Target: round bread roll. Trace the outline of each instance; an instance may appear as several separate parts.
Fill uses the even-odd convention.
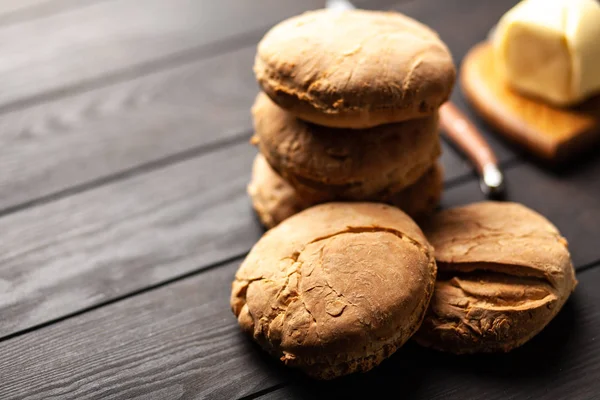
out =
[[[434,249],[439,271],[434,296],[423,324],[414,338],[421,345],[458,354],[469,353],[508,351],[522,345],[542,330],[560,310],[575,287],[576,281],[566,241],[552,224],[541,215],[519,204],[514,203],[484,202],[443,211],[432,217],[423,228]]]
[[[254,246],[238,270],[232,286],[231,307],[242,329],[250,335],[267,351],[287,365],[300,368],[310,376],[322,379],[329,379],[359,371],[367,371],[395,352],[418,329],[432,294],[436,271],[433,251],[418,226],[400,209],[377,203],[327,203],[310,208],[291,217],[266,233]]]
[[[251,181],[248,186],[247,190],[259,219],[267,228],[271,228],[291,216],[313,205],[335,200],[325,192],[319,197],[315,196],[311,197],[302,196],[270,167],[264,156],[258,154],[254,161]],[[441,166],[437,164],[431,168],[414,184],[400,191],[391,190],[381,194],[379,199],[375,198],[369,200],[387,203],[401,209],[414,219],[419,219],[431,213],[437,206],[440,200],[443,189],[443,171]]]
[[[271,167],[266,160],[263,155],[259,153],[255,158],[253,164],[251,180],[247,188],[247,192],[251,199],[253,207],[263,225],[268,228],[272,228],[291,216],[313,205],[331,200],[327,194],[320,198],[316,196],[309,197],[299,195],[294,188],[290,185],[278,174]]]
[[[438,107],[448,99],[455,81],[455,67],[450,53],[437,34],[426,26],[400,13],[357,10],[335,13],[325,9],[305,13],[282,22],[271,29],[259,43],[254,68],[255,75],[262,89],[278,104],[300,118],[317,124],[331,127],[360,129],[432,115]]]
[[[273,168],[303,196],[312,197],[323,192],[331,193],[339,200],[362,200],[374,196],[393,184],[398,191],[415,183],[435,162],[441,151],[438,130],[437,113],[429,117],[342,134],[339,129],[328,128],[304,122],[274,104],[265,93],[260,93],[252,109],[254,119],[255,135],[253,140]]]

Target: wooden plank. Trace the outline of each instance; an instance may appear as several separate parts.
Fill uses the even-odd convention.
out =
[[[202,274],[88,313],[27,335],[0,343],[0,368],[2,379],[0,399],[98,399],[185,399],[214,398],[232,399],[269,386],[277,379],[277,374],[271,376],[259,368],[246,368],[254,365],[259,353],[240,332],[228,302],[231,284],[239,260]]]
[[[256,49],[252,46],[215,57],[49,103],[14,112],[0,116],[0,210],[8,208],[76,186],[99,179],[166,157],[218,141],[229,140],[242,134],[248,136],[251,128],[250,108],[258,89],[251,70]]]
[[[0,26],[29,20],[62,12],[69,9],[86,6],[101,1],[113,1],[111,0],[17,0],[0,0]]]
[[[245,252],[253,245],[263,232],[255,217],[245,190],[249,178],[251,162],[257,150],[244,141],[192,159],[179,162],[161,169],[151,170],[81,193],[7,215],[0,220],[0,337],[64,316]],[[451,164],[444,167],[451,171]]]
[[[315,382],[293,372],[263,354],[242,333],[229,309],[230,283],[239,261],[110,305],[31,333],[0,343],[0,370],[3,376],[0,398],[59,399],[84,399],[159,398],[163,399],[236,398],[266,389],[276,384],[291,382],[291,386],[272,394],[269,398],[384,398],[386,392],[401,393],[403,397],[430,399],[457,398],[521,399],[527,397],[538,399],[566,398],[580,400],[592,398],[600,389],[597,378],[600,361],[600,349],[597,345],[597,333],[600,329],[600,267],[581,273],[579,287],[557,319],[541,334],[519,350],[503,355],[467,357],[450,356],[409,345],[372,372],[326,383]]]
[[[255,220],[245,190],[255,150],[248,144],[242,144],[143,174],[41,206],[8,215],[0,220],[0,336],[65,315],[247,251],[263,232]]]
[[[388,398],[387,393],[397,393],[401,398],[420,399],[486,399],[490,400],[523,399],[550,400],[558,399],[585,400],[596,398],[600,390],[599,378],[600,349],[597,345],[597,334],[600,330],[600,292],[596,289],[600,282],[600,268],[583,272],[579,277],[580,283],[575,293],[556,318],[544,331],[524,346],[507,354],[468,356],[454,356],[420,348],[416,345],[409,344],[371,373],[353,376],[333,382],[315,382],[301,376],[294,376],[290,385],[258,398],[262,400],[288,399],[292,400],[322,398]]]
[[[585,266],[600,260],[600,200],[600,157],[587,157],[561,173],[547,169],[541,166],[529,164],[516,166],[506,170],[507,200],[520,202],[536,210],[553,222],[568,240],[574,263],[578,267]],[[470,182],[445,191],[442,203],[444,207],[449,207],[479,201],[484,199],[475,182]]]
[[[159,59],[167,58],[207,45],[216,41],[233,38],[256,30],[263,31],[279,20],[307,9],[321,7],[323,0],[298,1],[265,0],[253,1],[223,0],[219,1],[207,0],[194,1],[184,0],[121,0],[101,2],[32,21],[6,26],[0,30],[0,51],[3,55],[3,61],[0,65],[0,73],[3,77],[3,89],[0,94],[0,106],[77,83],[138,66]],[[244,39],[248,45],[260,36],[260,32]]]
[[[325,0],[262,0],[250,1],[228,0],[121,0],[117,1],[103,1],[50,16],[0,28],[0,52],[3,56],[0,73],[3,77],[3,85],[0,94],[0,110],[9,110],[31,102],[39,102],[68,91],[80,91],[93,83],[94,87],[110,81],[128,79],[144,71],[161,69],[170,64],[188,60],[209,47],[212,52],[224,47],[223,41],[228,41],[227,47],[237,48],[255,43],[265,31],[278,21],[306,10],[323,7]],[[384,0],[368,3],[361,0],[368,7],[380,7],[393,2]]]

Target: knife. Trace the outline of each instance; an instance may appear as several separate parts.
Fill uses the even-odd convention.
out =
[[[503,195],[504,191],[504,176],[499,166],[497,158],[489,145],[472,122],[465,116],[463,112],[450,101],[448,101],[440,107],[439,111],[440,123],[442,130],[447,138],[451,140],[467,157],[471,161],[480,177],[480,188],[487,197],[499,197]],[[349,0],[326,0],[326,8],[334,12],[341,12],[356,8]],[[489,35],[493,35],[494,28]]]

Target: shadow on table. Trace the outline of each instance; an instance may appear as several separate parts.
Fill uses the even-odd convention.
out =
[[[546,387],[554,381],[559,382],[569,345],[569,338],[578,331],[575,301],[573,298],[546,329],[524,346],[506,354],[474,355],[456,356],[422,348],[412,342],[407,344],[392,357],[370,372],[363,374],[355,374],[332,381],[315,381],[295,371],[289,371],[285,373],[292,383],[272,395],[276,398],[296,399],[341,398],[389,398],[390,393],[403,398],[427,398],[451,396],[461,398],[479,397],[487,393],[490,397],[499,399],[506,398],[505,388],[510,387],[511,392],[533,387]],[[264,360],[274,368],[280,368],[276,361]]]
[[[600,149],[600,143],[595,143],[597,144],[590,145],[587,149],[571,159],[560,164],[554,165],[548,165],[540,164],[543,166],[547,166],[549,171],[556,175],[557,177],[566,178],[570,178],[582,173],[584,173],[588,170],[596,170],[597,166],[600,161],[599,153]]]

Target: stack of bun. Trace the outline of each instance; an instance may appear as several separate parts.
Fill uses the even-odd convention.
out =
[[[261,90],[252,109],[255,134],[252,141],[259,149],[248,190],[261,221],[268,227],[272,227],[293,214],[312,205],[333,201],[372,201],[388,203],[402,209],[415,219],[434,211],[440,199],[443,185],[442,170],[437,161],[440,154],[440,143],[438,131],[438,108],[449,98],[455,79],[455,68],[450,52],[434,31],[407,16],[397,13],[356,10],[338,13],[326,10],[318,10],[288,19],[273,27],[259,43],[254,69]]]

